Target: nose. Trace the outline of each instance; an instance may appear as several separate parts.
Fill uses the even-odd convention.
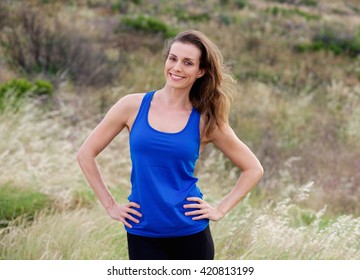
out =
[[[173,67],[174,70],[178,72],[182,71],[181,70],[181,62],[179,61],[177,61]]]

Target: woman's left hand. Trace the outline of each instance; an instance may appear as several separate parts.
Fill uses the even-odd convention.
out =
[[[218,207],[215,208],[210,205],[205,201],[198,197],[189,197],[188,196],[187,201],[195,202],[197,203],[185,204],[183,207],[186,209],[198,209],[196,210],[190,211],[185,213],[186,216],[189,216],[200,215],[192,218],[193,220],[208,219],[213,221],[217,221],[221,219],[224,215],[224,213],[222,213]]]

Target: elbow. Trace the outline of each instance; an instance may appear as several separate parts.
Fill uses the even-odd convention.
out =
[[[91,156],[88,152],[87,153],[85,149],[81,148],[80,148],[76,155],[76,158],[79,165],[82,166],[82,165],[87,159],[91,158]]]
[[[81,149],[77,152],[76,157],[77,161],[80,166],[81,166],[82,160],[83,162],[84,155],[83,151]]]
[[[264,175],[264,169],[262,165],[260,164],[258,168],[258,170],[260,178]]]
[[[264,170],[263,166],[259,163],[256,167],[253,168],[253,173],[255,178],[256,176],[256,180],[257,182],[261,180],[260,179],[263,177],[264,171]]]
[[[258,183],[260,181],[264,174],[264,170],[262,166],[261,169],[259,170],[259,174],[258,177],[259,175],[258,179]]]

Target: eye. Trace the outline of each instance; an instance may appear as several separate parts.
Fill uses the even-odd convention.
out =
[[[194,64],[190,61],[185,61],[185,64],[191,66],[189,65],[193,65]]]
[[[172,56],[171,55],[168,59],[171,61],[176,61],[176,58]]]

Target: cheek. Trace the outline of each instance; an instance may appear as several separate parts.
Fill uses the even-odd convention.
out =
[[[201,73],[197,70],[195,71],[193,71],[191,75],[194,79],[197,79],[199,74]]]
[[[164,66],[164,70],[165,72],[172,68],[172,63],[170,62],[166,62]]]

